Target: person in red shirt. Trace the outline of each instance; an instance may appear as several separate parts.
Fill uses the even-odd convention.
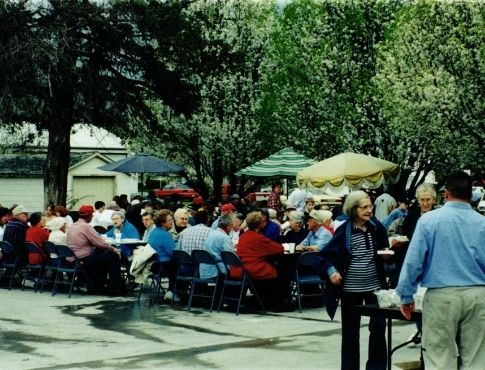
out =
[[[260,212],[250,212],[246,218],[246,222],[248,229],[240,237],[237,248],[237,253],[251,278],[258,281],[256,288],[266,307],[273,307],[274,311],[287,311],[291,308],[288,302],[289,296],[289,276],[284,273],[285,269],[277,269],[275,265],[271,262],[271,257],[284,255],[284,249],[282,245],[268,238],[260,233],[263,221],[262,216]],[[242,278],[243,272],[242,267],[232,267],[230,271],[230,275],[235,278]]]
[[[46,217],[42,215],[39,211],[31,215],[29,220],[31,227],[27,229],[26,236],[26,242],[30,242],[35,244],[38,248],[41,253],[40,255],[38,254],[30,253],[28,254],[29,264],[41,264],[46,257],[46,252],[45,254],[43,243],[48,240],[49,236],[49,231],[45,229],[46,221]]]

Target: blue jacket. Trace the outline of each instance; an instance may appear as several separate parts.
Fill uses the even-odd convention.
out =
[[[156,227],[149,235],[147,242],[157,253],[159,262],[166,262],[172,260],[172,253],[176,246],[170,234],[164,229],[160,227]]]
[[[327,280],[325,300],[326,311],[333,320],[335,314],[340,296],[342,285],[336,286],[329,281],[329,277],[337,270],[344,280],[352,256],[350,244],[351,236],[352,220],[349,219],[337,229],[333,237],[323,249],[317,253],[320,258],[317,263],[317,267],[322,277]],[[374,256],[376,263],[377,271],[382,287],[385,287],[385,277],[383,263],[383,259],[377,256],[377,251],[389,247],[386,229],[376,218],[372,218],[367,225],[368,229],[371,234],[374,241]]]
[[[140,239],[140,236],[136,227],[127,220],[125,220],[121,229],[121,237],[125,239]],[[120,250],[121,254],[126,257],[133,255],[133,247],[129,245],[120,244]],[[111,238],[115,238],[115,226],[108,231],[106,235]]]

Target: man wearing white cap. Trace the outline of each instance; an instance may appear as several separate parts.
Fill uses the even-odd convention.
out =
[[[302,242],[301,244],[296,247],[296,250],[303,251],[319,251],[323,249],[328,242],[332,239],[332,235],[330,231],[326,229],[323,225],[324,221],[324,216],[321,211],[313,209],[309,214],[307,223],[309,232],[306,238]]]
[[[17,248],[19,259],[20,257],[21,262],[27,262],[27,254],[24,246],[27,229],[29,228],[28,224],[29,212],[24,206],[18,204],[12,211],[13,219],[7,223],[3,237],[3,240],[9,242]]]

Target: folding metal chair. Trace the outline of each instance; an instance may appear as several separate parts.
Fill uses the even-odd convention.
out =
[[[17,248],[13,245],[7,241],[0,241],[0,249],[2,250],[3,258],[0,262],[0,280],[5,277],[5,278],[9,278],[8,290],[12,290],[11,289],[16,275],[19,277],[21,282],[23,279],[23,275],[22,266],[20,265]]]
[[[52,283],[52,295],[54,295],[54,286],[56,277],[60,262],[60,258],[58,258],[58,254],[56,244],[51,242],[47,241],[43,243],[45,251],[48,256],[48,259],[44,266],[44,273],[42,277],[42,280],[40,289],[40,293],[42,293],[44,288],[45,283]],[[49,279],[48,274],[51,274]]]
[[[148,279],[150,279],[150,284],[148,285],[148,289],[150,293],[150,305],[152,305],[157,301],[159,301],[161,296],[165,295],[166,290],[163,284],[168,281],[168,276],[163,267],[159,261],[155,261],[152,266],[151,269],[153,272],[149,275]],[[137,303],[140,304],[141,296],[145,284],[140,284],[138,296]]]
[[[298,258],[292,283],[292,296],[297,298],[300,313],[302,312],[301,299],[303,297],[321,297],[323,302],[325,290],[325,281],[320,276],[315,269],[315,262],[318,257],[316,252],[306,252],[301,254]],[[313,286],[318,288],[318,292],[306,293],[302,292],[302,286]]]
[[[244,267],[242,262],[238,256],[235,253],[227,251],[221,251],[221,258],[228,272],[225,276],[221,295],[218,308],[218,313],[220,310],[224,300],[231,300],[237,302],[236,315],[238,315],[242,301],[246,296],[246,292],[248,287],[257,300],[264,313],[266,313],[265,308],[259,296],[249,275]],[[229,273],[231,266],[240,266],[244,271],[242,279],[236,279],[231,277]],[[237,298],[227,297],[224,296],[226,286],[230,286],[239,287],[238,295]]]
[[[68,246],[62,245],[56,245],[57,252],[60,262],[58,267],[53,290],[53,295],[57,294],[59,284],[69,285],[69,298],[71,297],[73,288],[75,284],[80,282],[79,277],[81,273],[82,275],[88,285],[93,286],[87,274],[82,266],[81,262],[77,259],[74,253]],[[68,278],[65,280],[63,280],[63,274],[66,273]],[[67,260],[72,258],[74,259],[72,262]]]
[[[177,265],[177,272],[174,284],[173,297],[178,293],[183,294],[189,297],[193,281],[194,268],[194,261],[191,255],[184,251],[180,250],[174,250],[172,253],[172,257]],[[174,299],[172,298],[171,302],[171,306],[173,305]],[[182,285],[183,289],[179,287]]]
[[[190,310],[192,303],[193,297],[211,298],[210,312],[212,312],[215,299],[220,279],[223,274],[222,274],[218,265],[213,255],[205,250],[192,250],[192,257],[194,261],[194,273],[190,293],[188,306],[188,310]],[[215,266],[217,270],[217,274],[215,277],[205,278],[200,277],[199,268],[201,264],[205,264]],[[214,289],[211,295],[205,294],[201,291],[196,293],[197,286],[207,286],[210,284],[214,284]]]
[[[24,290],[25,285],[26,281],[32,281],[34,284],[34,292],[38,291],[40,287],[42,279],[41,277],[44,273],[45,259],[45,254],[40,250],[38,246],[30,242],[26,242],[25,247],[28,253],[29,258],[36,255],[41,262],[42,263],[36,264],[27,263],[25,267],[25,272],[23,277],[22,282],[21,290]]]

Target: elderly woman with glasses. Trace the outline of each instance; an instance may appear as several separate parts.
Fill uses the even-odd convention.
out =
[[[114,211],[111,217],[113,223],[113,227],[107,232],[107,236],[114,239],[117,234],[121,234],[121,239],[140,239],[139,233],[135,226],[128,221],[125,217],[125,210],[120,210],[118,211]],[[133,247],[128,245],[121,244],[120,247],[121,256],[123,261],[126,262],[125,259],[130,260],[133,253]]]
[[[377,296],[372,292],[385,288],[385,280],[382,257],[378,256],[377,250],[386,249],[389,245],[385,227],[373,216],[371,198],[363,191],[355,191],[348,195],[343,207],[344,213],[350,218],[338,228],[329,243],[318,254],[321,258],[322,274],[326,274],[332,284],[327,284],[326,309],[332,319],[337,307],[337,298],[341,299],[342,342],[341,355],[341,369],[360,369],[360,352],[359,337],[361,317],[356,309],[357,305],[377,303]],[[366,369],[386,369],[387,363],[387,356],[385,336],[385,318],[371,318],[369,325],[369,350]]]
[[[173,227],[169,230],[169,232],[174,242],[177,242],[179,237],[180,233],[188,227],[190,227],[189,220],[190,215],[188,210],[185,208],[178,208],[174,213],[173,215],[174,223]]]

